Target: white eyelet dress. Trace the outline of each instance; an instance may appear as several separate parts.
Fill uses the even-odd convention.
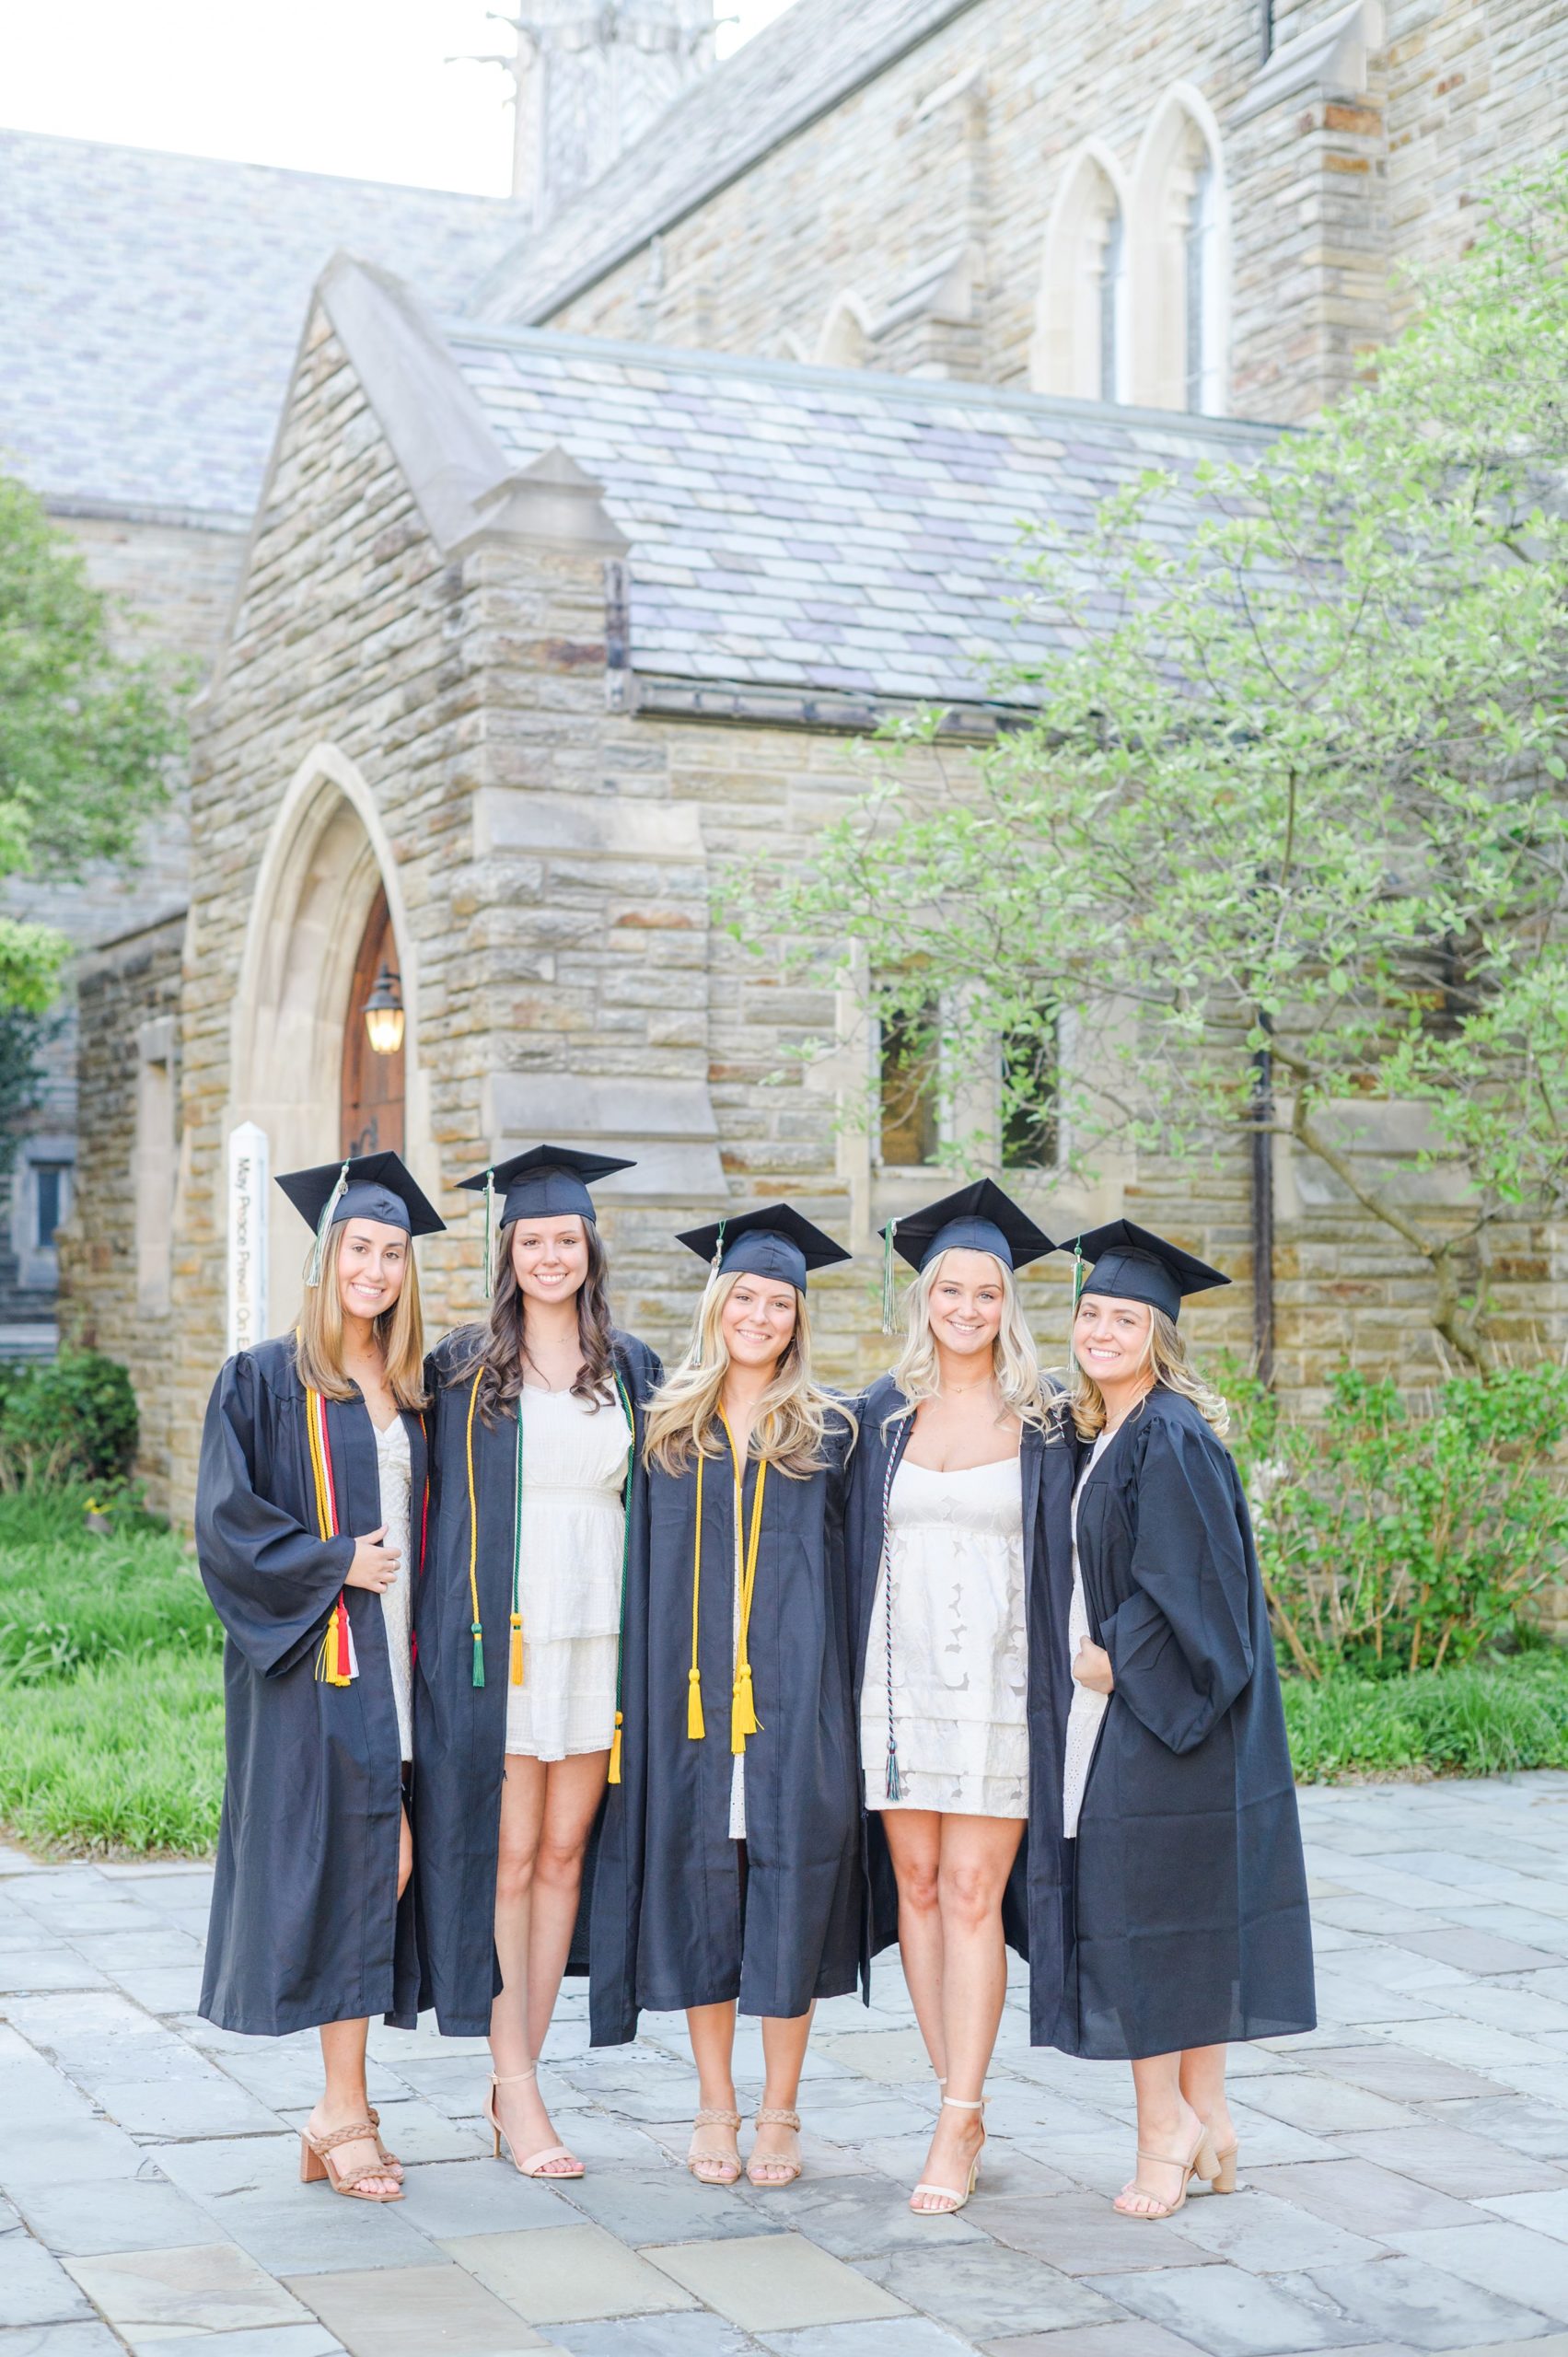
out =
[[[1074,1680],[1065,1739],[1063,1785],[1063,1836],[1075,1839],[1087,1778],[1098,1736],[1109,1698]],[[1094,1442],[1091,1455],[1074,1490],[1071,1511],[1072,1548],[1072,1581],[1068,1631],[1069,1665],[1076,1658],[1081,1640],[1091,1635],[1077,1549],[1078,1506],[1085,1480],[1102,1457],[1113,1434],[1103,1431]]]
[[[902,1807],[1020,1819],[1028,1814],[1028,1656],[1020,1468],[1017,1456],[962,1471],[935,1471],[902,1459],[889,1497],[886,1550],[874,1600],[860,1709],[866,1807],[875,1811]],[[900,1795],[887,1795],[889,1665]]]
[[[412,1571],[411,1560],[411,1462],[408,1436],[400,1414],[384,1429],[376,1429],[380,1519],[387,1527],[385,1544],[398,1552],[398,1571],[391,1586],[382,1592],[381,1599],[401,1744],[401,1759],[406,1763],[412,1759],[412,1698],[411,1610]]]
[[[505,1750],[547,1760],[610,1749],[614,1733],[624,1538],[623,1487],[632,1438],[619,1396],[592,1405],[562,1391],[526,1387],[521,1393],[523,1492],[519,1595],[523,1629],[523,1684],[507,1686]]]

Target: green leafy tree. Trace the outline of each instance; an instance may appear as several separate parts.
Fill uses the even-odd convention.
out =
[[[33,876],[69,881],[97,861],[122,861],[134,855],[142,824],[167,796],[167,770],[181,741],[179,683],[165,663],[128,656],[111,644],[110,602],[89,583],[83,556],[26,487],[0,475],[0,879]],[[0,1006],[39,1015],[53,998],[69,945],[58,930],[15,914],[0,914]]]
[[[1430,1266],[1434,1324],[1466,1364],[1481,1355],[1485,1318],[1470,1280],[1481,1235],[1497,1220],[1555,1218],[1568,1202],[1568,808],[1562,790],[1568,644],[1568,534],[1561,493],[1568,448],[1568,161],[1501,184],[1472,250],[1423,287],[1423,310],[1361,388],[1307,432],[1283,434],[1257,464],[1207,466],[1185,493],[1191,528],[1169,534],[1170,479],[1156,472],[1105,502],[1086,537],[1033,536],[1018,639],[1037,650],[995,688],[1032,715],[958,775],[892,761],[872,794],[827,833],[811,874],[751,869],[734,911],[739,935],[857,949],[872,1015],[927,1032],[947,1071],[1003,1070],[1004,1118],[1045,1060],[1061,1010],[1074,1011],[1081,1046],[1056,1084],[1065,1160],[1083,1167],[1113,1134],[1189,1158],[1257,1127],[1285,1133]],[[1392,1129],[1404,1159],[1441,1169],[1443,1184],[1413,1191],[1382,1149]],[[939,721],[930,714],[899,733],[935,745]],[[957,1156],[983,1160],[985,1141],[968,1139]]]

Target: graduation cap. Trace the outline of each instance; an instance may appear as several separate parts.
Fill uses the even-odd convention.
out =
[[[786,1203],[775,1203],[678,1235],[677,1240],[712,1265],[712,1275],[747,1272],[788,1282],[804,1294],[809,1271],[849,1260],[854,1256]]]
[[[1228,1284],[1232,1280],[1178,1247],[1129,1221],[1118,1219],[1075,1238],[1075,1256],[1093,1266],[1078,1286],[1078,1298],[1089,1294],[1145,1303],[1176,1320],[1183,1296]]]
[[[983,1178],[910,1214],[888,1222],[880,1231],[883,1243],[882,1330],[892,1331],[894,1305],[893,1252],[920,1271],[949,1248],[966,1248],[989,1253],[1008,1269],[1016,1270],[1058,1248],[991,1178]]]
[[[460,1189],[482,1193],[492,1190],[504,1197],[500,1219],[505,1225],[523,1217],[545,1217],[574,1214],[594,1221],[598,1214],[587,1183],[636,1166],[633,1160],[593,1154],[551,1144],[540,1144],[458,1182]]]
[[[332,1225],[357,1217],[399,1228],[412,1237],[444,1231],[445,1225],[396,1153],[388,1152],[349,1158],[278,1176],[277,1184],[317,1235],[306,1282],[312,1286],[319,1283],[326,1236]]]

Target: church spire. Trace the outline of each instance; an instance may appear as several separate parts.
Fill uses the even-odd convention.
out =
[[[528,206],[537,227],[601,176],[712,60],[714,26],[713,0],[522,0],[518,15],[493,14],[517,29],[518,48],[511,64],[516,88],[513,194]]]

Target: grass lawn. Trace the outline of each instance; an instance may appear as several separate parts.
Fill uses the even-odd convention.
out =
[[[210,1854],[216,1839],[223,1778],[222,1634],[182,1542],[147,1521],[126,1515],[107,1538],[85,1530],[82,1491],[0,1497],[0,1827],[36,1848],[75,1855]],[[1284,1689],[1293,1759],[1303,1783],[1365,1776],[1481,1774],[1568,1765],[1568,1648],[1538,1647],[1513,1658],[1379,1681],[1342,1673],[1317,1685],[1288,1677]]]
[[[132,1515],[105,1538],[85,1530],[83,1491],[0,1496],[0,1825],[32,1846],[80,1855],[204,1854],[215,1844],[223,1777],[222,1633],[186,1550],[174,1536]]]

